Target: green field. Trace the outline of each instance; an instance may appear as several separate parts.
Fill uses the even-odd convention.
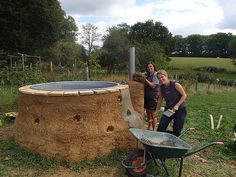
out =
[[[232,64],[232,60],[228,58],[210,58],[192,57],[171,57],[171,59],[170,66],[174,68],[185,69],[201,67],[206,66],[211,66],[219,68],[223,68],[229,71],[236,71],[236,65],[234,65]]]
[[[233,142],[233,127],[236,122],[236,91],[235,87],[231,87],[220,85],[204,83],[198,83],[196,91],[195,83],[189,87],[187,100],[188,110],[188,114],[184,128],[195,127],[197,131],[184,136],[185,140],[194,147],[200,147],[207,140],[192,139],[192,137],[197,137],[204,138],[208,140],[220,140],[224,141],[224,146],[215,146],[188,157],[184,159],[183,177],[191,176],[196,177],[202,176],[217,177],[223,176],[228,177],[235,176],[236,166],[236,146]],[[127,155],[127,153],[115,152],[109,157],[102,159],[98,159],[94,161],[87,161],[79,163],[73,163],[61,161],[54,159],[47,159],[42,157],[37,154],[27,151],[18,146],[11,137],[12,135],[13,122],[6,119],[4,112],[18,111],[18,86],[9,86],[5,85],[0,87],[0,172],[0,176],[36,176],[40,177],[47,176],[78,176],[85,177],[89,176],[94,177],[100,176],[105,177],[126,177],[126,174],[120,163]],[[208,66],[213,66],[219,68],[224,68],[229,71],[236,71],[236,66],[232,65],[230,59],[204,58],[172,58],[170,66],[177,69],[169,69],[168,72],[171,76],[183,73],[197,67]],[[109,75],[105,77],[99,77],[95,73],[93,80],[103,80],[119,82],[128,79],[127,75]],[[166,160],[167,165],[170,170],[171,176],[177,176],[178,166],[178,161],[174,160]],[[220,115],[223,115],[221,126],[219,129],[211,130],[210,123],[210,113],[214,116],[216,125]],[[235,74],[224,73],[209,73],[216,75],[214,77],[235,80]],[[150,172],[152,174],[164,175],[162,170],[153,168]],[[72,78],[68,77],[67,80]]]
[[[230,177],[235,175],[236,165],[236,150],[232,140],[233,136],[233,127],[236,122],[236,90],[232,88],[233,89],[216,93],[212,92],[208,94],[204,93],[197,93],[187,97],[188,113],[186,121],[185,128],[192,127],[196,127],[197,131],[184,136],[185,140],[194,147],[198,147],[210,140],[220,140],[224,141],[224,145],[211,147],[197,154],[184,159],[183,177],[191,176],[196,177],[200,176],[219,177],[223,176]],[[12,123],[8,124],[3,120],[3,124],[0,128],[0,176],[60,176],[61,169],[63,169],[67,176],[82,176],[87,177],[88,169],[92,176],[101,176],[106,177],[110,176],[119,177],[127,177],[124,170],[119,163],[125,158],[127,154],[116,152],[111,156],[103,159],[98,159],[94,161],[89,161],[78,163],[72,163],[60,161],[53,159],[46,159],[38,155],[25,150],[16,145],[12,138],[6,136],[6,133],[11,134],[12,128]],[[5,87],[0,89],[1,91],[1,97],[4,101],[0,103],[1,109],[0,119],[4,120],[4,111],[17,111],[17,87]],[[178,161],[168,159],[166,162],[170,170],[171,176],[176,176],[178,169]],[[210,125],[210,114],[214,115],[216,125],[220,115],[224,115],[219,129],[211,130]],[[163,175],[163,170],[157,169],[154,166],[150,173],[157,175],[156,172]],[[192,139],[192,137],[206,138],[207,140]],[[112,174],[112,170],[115,171],[116,175]]]

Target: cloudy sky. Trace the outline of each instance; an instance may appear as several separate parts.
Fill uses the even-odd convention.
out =
[[[185,37],[191,34],[214,34],[218,32],[223,32],[227,33],[230,32],[236,35],[236,0],[59,0],[63,9],[67,15],[71,15],[76,21],[79,28],[82,24],[91,23],[99,27],[100,32],[105,32],[107,28],[124,22],[130,25],[132,25],[138,22],[143,22],[150,20],[161,22],[165,26],[166,26],[173,35],[181,35]]]

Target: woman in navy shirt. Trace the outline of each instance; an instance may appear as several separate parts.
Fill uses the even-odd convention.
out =
[[[167,72],[164,70],[159,70],[157,73],[158,78],[161,82],[159,99],[158,98],[157,106],[157,110],[159,110],[164,97],[165,103],[166,101],[165,111],[169,110],[169,112],[173,114],[163,114],[161,118],[160,122],[158,126],[158,130],[157,131],[165,132],[169,124],[172,120],[174,120],[173,129],[173,134],[177,136],[179,136],[183,127],[186,115],[187,115],[185,99],[186,99],[186,94],[182,86],[178,83],[174,81],[169,80]]]

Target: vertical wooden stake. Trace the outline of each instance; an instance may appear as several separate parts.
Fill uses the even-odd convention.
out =
[[[15,67],[16,72],[17,70],[17,62],[14,63]]]
[[[84,66],[84,79],[85,81],[89,81],[89,69],[87,63],[85,63]]]
[[[10,56],[10,67],[12,70],[12,56]]]
[[[52,61],[50,61],[50,72],[52,72],[53,68],[52,69],[53,65],[52,67]]]
[[[24,55],[23,53],[22,56],[22,66],[23,72],[25,67]]]
[[[223,115],[220,115],[220,117],[218,121],[217,129],[220,127],[221,121],[223,117]]]
[[[214,129],[214,120],[212,115],[210,114],[211,127],[211,129]]]
[[[39,55],[39,66],[41,70],[41,57]]]

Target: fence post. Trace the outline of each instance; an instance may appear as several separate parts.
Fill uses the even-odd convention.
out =
[[[24,65],[25,61],[24,58],[24,54],[22,54],[22,66],[23,72],[25,67]]]
[[[41,62],[41,56],[39,56],[39,65],[40,71],[42,67]]]
[[[17,72],[17,64],[16,60],[14,64],[15,65],[15,69]]]
[[[12,56],[10,56],[10,67],[12,71]]]
[[[209,81],[207,87],[207,92],[209,92],[211,83]]]
[[[83,75],[84,73],[83,77],[85,78],[82,78],[86,81],[89,81],[89,70],[88,65],[86,62],[84,65],[84,72]]]
[[[196,80],[195,85],[195,90],[197,93],[198,87],[198,82]]]
[[[50,72],[54,71],[53,70],[52,61],[50,61]]]

